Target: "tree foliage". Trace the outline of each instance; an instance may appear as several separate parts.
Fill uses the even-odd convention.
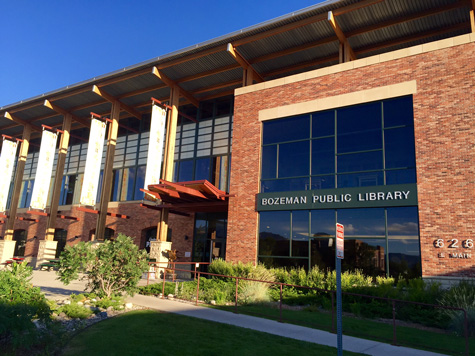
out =
[[[67,247],[60,257],[59,268],[58,272],[59,278],[63,283],[68,284],[74,280],[86,278],[87,282],[86,288],[95,293],[102,296],[110,297],[114,294],[125,292],[132,294],[137,291],[137,284],[143,273],[148,269],[147,254],[145,250],[140,250],[133,242],[132,238],[122,234],[119,234],[118,238],[113,241],[109,241],[99,244],[92,244],[89,242],[81,242],[74,246]]]

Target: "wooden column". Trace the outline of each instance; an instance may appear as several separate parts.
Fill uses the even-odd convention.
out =
[[[113,173],[113,163],[118,132],[118,127],[120,111],[120,104],[117,100],[112,103],[111,117],[112,123],[109,124],[106,160],[103,175],[100,203],[99,204],[99,214],[97,220],[95,237],[96,239],[104,237],[105,228],[108,206],[111,194]]]
[[[70,133],[72,118],[71,114],[64,115],[62,128],[63,132],[61,136],[58,154],[57,164],[54,183],[53,188],[52,198],[46,230],[46,240],[52,241],[54,240],[55,226],[56,222],[63,177],[66,156],[69,145]]]
[[[178,116],[178,111],[180,92],[180,88],[176,85],[171,87],[170,104],[172,108],[169,116],[169,120],[167,124],[167,130],[166,145],[162,173],[163,180],[172,181],[173,179],[174,158],[176,135]],[[169,214],[168,209],[162,209],[160,219],[157,230],[157,241],[167,241],[168,227],[168,216]]]
[[[31,135],[31,126],[25,124],[22,137],[23,140],[20,146],[20,153],[18,158],[16,170],[15,175],[14,185],[10,207],[8,215],[9,216],[6,222],[5,236],[4,239],[7,240],[13,240],[14,224],[16,217],[19,201],[21,188],[25,165],[28,153],[30,137]]]

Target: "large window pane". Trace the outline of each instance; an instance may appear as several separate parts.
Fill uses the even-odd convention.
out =
[[[383,171],[377,172],[368,172],[349,174],[338,175],[338,188],[355,187],[361,187],[383,185],[384,183]]]
[[[301,257],[308,257],[309,247],[309,242],[308,244],[309,236],[309,211],[292,211],[292,256]]]
[[[385,237],[385,214],[383,208],[368,208],[366,209],[341,209],[337,211],[337,217],[338,223],[344,224],[345,232],[345,237],[357,236],[376,237]]]
[[[209,180],[210,172],[210,158],[204,158],[196,160],[195,175],[194,180]]]
[[[342,261],[342,271],[353,271],[356,269],[360,269],[365,275],[374,276],[385,276],[386,272],[386,239],[345,239],[344,250],[344,258]]]
[[[311,213],[311,238],[324,238],[328,237],[335,236],[335,210],[312,210]]]
[[[259,242],[259,255],[272,256],[289,256],[290,252],[290,211],[279,211],[277,212],[260,212],[260,219]]]
[[[324,176],[316,176],[311,178],[311,188],[312,190],[317,189],[331,189],[335,188],[335,176],[333,175],[328,175]]]
[[[401,170],[394,170],[386,171],[386,183],[387,185],[396,184],[403,184],[416,183],[416,170],[414,169],[405,169]]]
[[[312,137],[321,137],[334,135],[335,129],[335,121],[334,123],[335,115],[335,110],[329,110],[331,111],[326,111],[312,114]]]
[[[369,150],[382,148],[382,140],[381,127],[382,123],[381,116],[381,102],[367,104],[344,108],[337,110],[337,131],[338,135],[337,142],[337,149],[338,153],[342,153]]]
[[[292,117],[283,119],[267,121],[263,123],[263,144],[268,144],[309,138],[310,134],[310,115],[304,115],[302,116]]]
[[[325,138],[316,140],[312,140],[312,175],[321,174],[327,174],[335,172],[335,157],[334,138],[332,137],[330,138]]]
[[[309,175],[309,164],[310,160],[309,141],[302,141],[298,142],[283,144],[279,144],[278,173],[279,178],[300,176]]]
[[[385,139],[385,162],[386,168],[414,167],[415,165],[414,131],[412,126],[402,127],[403,128],[388,129],[384,131]]]
[[[275,192],[290,191],[305,190],[309,190],[310,185],[309,178],[292,178],[288,179],[266,180],[261,181],[261,193],[268,192]]]
[[[379,170],[383,168],[383,157],[382,151],[374,151],[372,152],[368,152],[351,154],[347,154],[338,156],[337,163],[337,171],[341,173],[348,172],[354,172],[372,170]]]
[[[143,199],[144,195],[144,193],[139,189],[144,188],[145,178],[145,174],[146,166],[139,166],[138,168],[137,166],[137,171],[135,183],[134,196],[134,200],[139,200]]]
[[[384,114],[384,119],[385,127],[388,127],[404,125],[413,125],[413,103],[412,96],[407,96],[399,98],[387,100],[383,102]]]
[[[261,178],[264,179],[272,178],[276,178],[277,172],[277,145],[270,146],[264,146],[262,150],[262,161]]]
[[[181,161],[179,165],[179,170],[178,181],[181,182],[192,181],[193,179],[193,160],[189,160],[187,161]]]

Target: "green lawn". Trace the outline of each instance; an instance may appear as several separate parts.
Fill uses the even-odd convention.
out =
[[[465,339],[451,334],[434,332],[410,327],[398,326],[396,328],[397,344],[404,346],[422,349],[430,351],[437,351],[455,355],[464,354],[465,350]],[[392,343],[393,333],[393,329],[392,324],[383,323],[373,320],[344,316],[343,319],[343,334],[389,343]],[[310,311],[282,310],[282,317],[285,322],[330,331],[332,322],[331,313],[315,311]],[[280,314],[279,309],[256,305],[249,306],[239,306],[238,312],[244,314],[253,315],[275,320],[279,320]],[[469,345],[471,353],[475,355],[475,338],[469,338]],[[221,306],[216,308],[234,312],[234,306],[226,307]]]
[[[332,356],[336,355],[336,349],[329,347],[277,336],[229,325],[179,315],[146,310],[130,312],[122,315],[96,324],[83,331],[71,340],[64,352],[63,356],[76,355],[102,355],[204,355],[208,356],[217,355],[257,355],[262,356],[269,355],[273,356],[282,355],[324,355]],[[343,352],[347,355],[356,355],[355,353]]]

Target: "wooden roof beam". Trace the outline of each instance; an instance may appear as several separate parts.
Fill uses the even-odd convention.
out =
[[[92,89],[93,92],[98,95],[110,102],[112,103],[114,102],[118,102],[122,110],[126,111],[133,116],[140,120],[141,120],[142,116],[142,114],[134,109],[116,99],[116,98],[112,96],[96,85],[94,85]]]
[[[335,33],[344,49],[344,50],[348,54],[344,56],[348,58],[350,59],[348,60],[356,60],[356,56],[347,39],[345,35],[336,21],[336,20],[332,11],[328,11],[328,20]]]
[[[161,85],[157,85],[151,86],[141,89],[140,89],[130,92],[123,94],[117,97],[117,99],[121,99],[138,95],[151,92],[157,90],[163,89],[167,87],[168,86],[163,84]]]
[[[200,73],[186,77],[184,77],[176,81],[177,84],[185,82],[191,81],[202,78],[204,77],[214,75],[242,67],[238,64],[233,64],[231,65],[225,66],[220,68]]]
[[[472,0],[471,3],[470,17],[471,29],[472,33],[475,33],[475,0]]]
[[[259,83],[264,81],[264,79],[251,65],[236,49],[233,45],[232,43],[228,43],[227,48],[228,53],[232,56],[241,67],[246,70],[251,70],[253,74],[254,79]]]
[[[164,83],[171,88],[172,88],[177,85],[177,83],[169,78],[159,69],[155,66],[152,69],[152,74],[154,75]],[[191,103],[196,107],[199,107],[199,102],[195,97],[185,90],[180,87],[180,95],[186,98]]]
[[[44,102],[44,106],[64,116],[69,115],[71,115],[72,119],[77,122],[86,127],[90,127],[90,122],[81,118],[77,117],[77,116],[70,113],[62,108],[59,107],[48,100],[46,99]]]
[[[268,31],[244,38],[233,42],[234,47],[238,47],[245,44],[256,41],[276,35],[285,32],[302,27],[318,22],[327,20],[327,14],[319,14],[314,16],[298,21],[279,27],[273,29]],[[364,0],[354,4],[350,5],[334,10],[334,15],[337,16],[382,2],[383,0]]]
[[[439,14],[445,12],[463,7],[469,5],[471,1],[475,1],[475,0],[460,0],[454,3],[439,7],[434,8],[421,12],[397,18],[367,26],[358,28],[352,31],[346,33],[346,37],[348,38],[384,28],[396,25],[407,22],[421,19],[427,17]]]
[[[39,127],[35,125],[33,125],[19,118],[7,111],[2,115],[7,119],[10,120],[18,124],[25,126],[30,126],[32,130],[39,132],[42,132],[42,128]]]

